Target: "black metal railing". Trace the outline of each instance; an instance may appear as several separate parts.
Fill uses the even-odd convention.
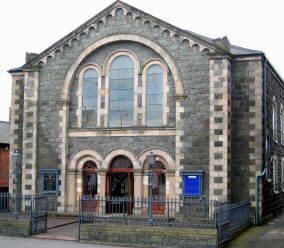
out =
[[[230,204],[220,204],[220,205],[216,210],[216,226],[218,230],[218,235],[219,235],[218,239],[220,244],[222,244],[229,240],[230,240],[232,234],[238,231],[248,225],[250,221],[250,202],[248,201],[243,201],[245,202],[241,202]]]
[[[36,233],[48,230],[47,229],[47,197],[44,195],[19,195],[15,196],[8,193],[0,193],[0,220],[7,219],[14,219],[19,220],[24,219],[31,220],[32,226],[32,233]]]
[[[112,198],[102,197],[82,196],[80,199],[80,224],[89,223],[102,223],[109,224],[107,223],[134,225],[149,225],[149,199],[145,198]],[[215,220],[215,213],[218,206],[218,202],[205,199],[176,199],[154,198],[153,197],[152,204],[153,219],[151,225],[156,226],[181,227],[215,228],[216,225]]]

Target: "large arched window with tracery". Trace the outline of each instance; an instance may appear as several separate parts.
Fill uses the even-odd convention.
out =
[[[128,56],[122,55],[114,59],[110,67],[109,84],[109,127],[128,127],[134,125],[134,87],[135,67],[134,62]]]
[[[97,113],[98,91],[98,74],[96,70],[92,69],[87,69],[83,74],[82,96],[82,127],[87,128],[96,127],[97,125]]]
[[[149,126],[162,126],[163,124],[163,88],[164,72],[161,66],[157,64],[153,64],[155,65],[150,66],[146,74],[146,125]]]

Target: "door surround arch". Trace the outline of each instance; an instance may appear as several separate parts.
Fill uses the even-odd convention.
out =
[[[66,195],[66,208],[67,212],[73,213],[77,213],[79,210],[79,198],[83,193],[83,168],[86,162],[91,161],[95,163],[97,167],[96,171],[100,170],[103,158],[97,151],[86,149],[80,151],[72,156],[66,170],[66,185],[67,185],[65,193]],[[99,186],[101,182],[101,179],[98,175],[97,180]],[[99,195],[102,188],[98,187],[98,193]]]

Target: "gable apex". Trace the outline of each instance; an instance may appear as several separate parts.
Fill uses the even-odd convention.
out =
[[[42,52],[37,56],[32,57],[23,67],[27,67],[38,64],[40,61],[45,63],[49,57],[54,57],[56,52],[63,50],[65,46],[71,46],[72,40],[80,40],[82,34],[88,34],[91,29],[98,31],[99,27],[107,22],[107,18],[116,16],[117,14],[121,14],[126,17],[129,16],[134,20],[140,19],[144,26],[149,26],[153,31],[158,30],[162,33],[168,36],[173,40],[176,40],[181,43],[190,48],[198,49],[200,52],[205,53],[213,52],[230,53],[230,47],[225,45],[224,42],[216,42],[216,40],[203,38],[203,36],[197,35],[195,33],[183,30],[160,19],[153,16],[126,3],[119,0],[113,3],[93,17],[58,41]],[[228,41],[226,44],[231,45]]]

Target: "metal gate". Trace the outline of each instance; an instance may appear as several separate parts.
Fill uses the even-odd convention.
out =
[[[35,195],[37,196],[33,196],[31,200],[31,212],[32,234],[35,234],[48,231],[47,230],[47,197],[43,195]]]

